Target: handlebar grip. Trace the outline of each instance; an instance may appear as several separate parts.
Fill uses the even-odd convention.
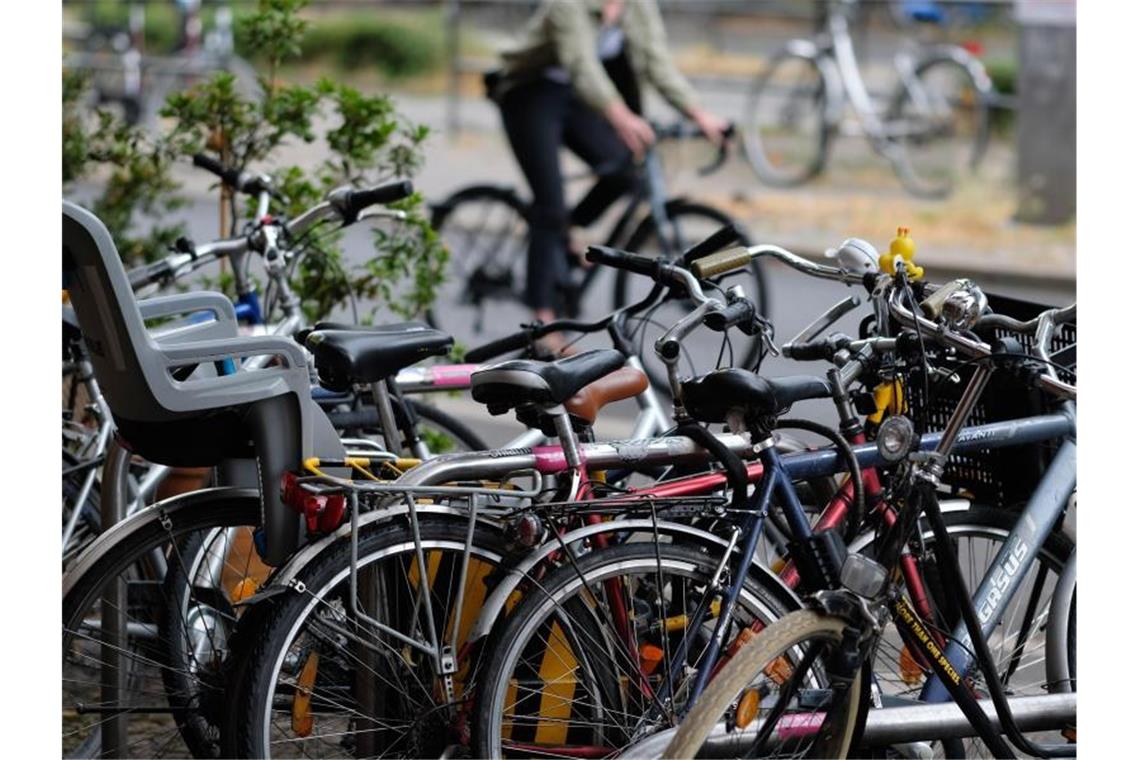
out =
[[[750,326],[755,314],[755,308],[749,299],[740,299],[721,309],[707,313],[703,320],[706,327],[715,331],[723,332],[735,326],[741,325]]]
[[[193,164],[210,172],[216,176],[232,189],[243,192],[248,192],[245,188],[240,185],[241,173],[234,169],[228,169],[219,161],[205,154],[197,153],[192,158]]]
[[[688,267],[701,258],[708,256],[744,239],[745,231],[740,223],[732,222],[722,227],[705,239],[699,242],[684,252],[682,259],[683,265]]]
[[[751,256],[746,247],[736,247],[710,255],[693,262],[690,267],[691,271],[700,279],[707,279],[717,275],[743,268],[751,262]]]
[[[127,274],[131,290],[137,290],[147,285],[161,281],[172,274],[170,263],[164,259],[132,270]]]
[[[479,364],[506,353],[523,349],[531,342],[531,331],[523,330],[475,348],[467,352],[464,357],[464,362]]]
[[[813,342],[788,344],[782,347],[782,353],[786,358],[803,361],[830,360],[835,351],[836,347],[827,340],[818,340]]]
[[[598,245],[592,245],[587,248],[586,258],[590,263],[600,264],[646,276],[656,278],[659,271],[659,260]]]
[[[202,168],[214,174],[220,178],[224,178],[227,172],[223,164],[219,161],[211,157],[201,153],[195,153],[192,158],[193,165],[197,167]]]
[[[356,221],[361,211],[370,206],[387,204],[395,202],[411,196],[414,192],[413,183],[409,180],[398,180],[362,190],[352,191],[347,194],[343,211],[347,223]]]

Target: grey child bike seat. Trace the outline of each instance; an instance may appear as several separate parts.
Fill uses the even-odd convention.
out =
[[[312,399],[306,352],[290,338],[274,336],[243,337],[232,334],[237,326],[232,303],[221,293],[194,293],[136,302],[116,248],[106,227],[94,214],[68,201],[63,202],[63,276],[91,361],[122,441],[135,453],[150,461],[171,466],[214,466],[228,459],[256,459],[265,535],[265,562],[275,565],[284,561],[300,544],[303,522],[280,498],[280,483],[283,472],[298,469],[307,457],[342,459],[345,452],[331,424]],[[177,370],[248,356],[270,354],[279,358],[278,366],[217,376],[189,375]],[[156,339],[143,320],[196,310],[210,310],[216,323],[213,328],[166,329],[167,337]]]

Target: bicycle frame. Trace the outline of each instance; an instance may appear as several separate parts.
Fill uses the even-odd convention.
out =
[[[315,558],[333,543],[370,524],[413,512],[445,514],[455,519],[467,520],[465,509],[443,505],[407,504],[405,494],[447,496],[466,492],[461,488],[447,488],[444,483],[475,479],[494,480],[530,473],[550,476],[573,470],[560,444],[441,455],[420,465],[392,482],[366,488],[393,496],[378,509],[361,514],[355,526],[345,525],[333,533],[309,543],[279,568],[261,593],[272,594],[291,584]],[[581,466],[588,471],[694,463],[708,460],[705,450],[686,437],[668,436],[578,445]],[[1045,441],[1066,435],[1073,428],[1073,420],[1065,414],[1054,414],[966,428],[952,451],[959,453]],[[560,548],[558,538],[534,549],[490,594],[469,636],[469,643],[487,634],[512,592],[541,560]],[[834,447],[781,455],[776,458],[787,482],[831,475],[846,471],[844,461]],[[710,473],[664,482],[607,500],[611,504],[708,493],[725,485],[724,473]],[[649,521],[618,521],[584,527],[564,537],[566,541],[577,541],[603,533],[651,528]],[[856,458],[862,468],[874,468],[886,464],[873,443],[852,446]],[[749,437],[723,433],[717,437],[731,452],[742,456],[755,457]],[[941,434],[933,433],[922,436],[921,448],[928,451],[936,448]],[[763,461],[749,465],[749,479],[760,479],[765,473]],[[492,518],[495,510],[485,505],[484,517]],[[687,527],[678,534],[692,534]]]
[[[1019,517],[1013,529],[989,567],[972,600],[983,634],[988,637],[1000,621],[1011,599],[1013,591],[1020,587],[1033,560],[1040,552],[1048,535],[1066,510],[1076,486],[1076,439],[1066,437]],[[962,643],[969,638],[965,623],[960,621],[950,638],[945,654],[955,671],[963,673],[973,665],[973,658]],[[949,702],[950,694],[938,679],[929,679],[923,689],[921,699],[930,702]],[[1051,620],[1052,625],[1067,625],[1067,621]],[[1031,609],[1037,602],[1036,594],[1029,603]],[[1070,413],[1076,415],[1070,404]]]
[[[814,40],[798,39],[789,41],[779,55],[810,60],[817,67],[822,78],[824,103],[822,116],[826,132],[840,131],[846,136],[865,137],[875,151],[889,160],[899,172],[904,157],[899,153],[897,141],[913,133],[915,127],[904,120],[884,120],[861,74],[845,8],[853,4],[848,0],[826,0],[828,4],[824,26]],[[940,44],[930,46],[918,54],[904,50],[893,56],[898,86],[904,89],[915,105],[929,115],[937,115],[937,104],[932,101],[916,74],[925,61],[940,59],[952,60],[967,73],[981,97],[988,97],[993,87],[984,67],[972,54],[958,45]],[[843,117],[849,103],[855,119],[854,129],[844,129]],[[982,143],[978,143],[970,159],[974,166],[981,157]]]
[[[667,205],[669,201],[664,175],[664,169],[655,147],[651,145],[646,149],[641,170],[641,181],[637,190],[629,195],[624,209],[612,228],[604,243],[607,247],[621,247],[646,219],[651,219],[656,229],[660,241],[668,247],[667,256],[673,260],[684,252],[678,223],[668,219]],[[575,292],[572,314],[578,312],[580,298],[603,267],[594,267],[587,270]],[[631,224],[644,203],[648,205],[648,212],[635,224]]]

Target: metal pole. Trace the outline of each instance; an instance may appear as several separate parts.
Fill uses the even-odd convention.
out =
[[[447,33],[447,42],[449,61],[448,95],[446,107],[446,128],[448,137],[454,139],[458,134],[460,126],[460,116],[459,112],[460,102],[460,57],[459,40],[460,18],[460,0],[445,0],[445,22]]]
[[[928,704],[915,703],[910,705],[871,709],[868,713],[863,738],[865,744],[878,746],[949,738],[974,736],[976,732],[955,703]],[[1077,700],[1075,693],[1009,698],[1009,704],[1016,723],[1022,731],[1060,730],[1075,721]],[[714,728],[703,748],[705,752],[717,756],[732,752],[733,748],[750,746],[756,731],[736,731],[731,735],[727,734],[724,725],[720,724]],[[662,757],[675,732],[675,728],[657,734],[627,749],[622,757],[645,759]],[[1001,730],[992,701],[979,699],[978,703],[995,729]]]

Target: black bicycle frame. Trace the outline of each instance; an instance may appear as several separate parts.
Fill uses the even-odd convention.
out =
[[[647,202],[649,206],[649,218],[653,220],[660,241],[669,249],[665,252],[671,260],[681,255],[683,246],[678,225],[674,221],[670,235],[665,234],[670,222],[666,211],[668,200],[663,168],[655,149],[651,147],[646,150],[638,189],[628,195],[628,202],[606,239],[604,246],[621,248],[632,234],[630,226],[642,203]],[[572,314],[579,313],[578,301],[600,270],[606,268],[596,266],[587,270],[575,292]]]
[[[741,557],[752,557],[760,540],[773,493],[779,493],[793,540],[806,540],[813,532],[794,487],[794,481],[833,475],[845,471],[844,463],[837,450],[832,448],[781,455],[771,446],[760,453],[764,473],[749,502],[748,514],[739,526],[744,542],[741,546]],[[1062,412],[987,424],[961,430],[952,449],[953,453],[967,453],[1043,442],[1072,436],[1075,432],[1075,414],[1069,406]],[[730,585],[721,598],[721,606],[711,643],[702,657],[687,709],[691,708],[703,690],[720,655],[723,636],[747,575],[747,563],[732,578]],[[695,639],[696,625],[685,634],[671,665],[669,678],[656,695],[660,704],[666,699],[665,689],[677,678]],[[874,443],[851,447],[861,468],[880,467],[887,465]],[[942,439],[942,432],[925,434],[918,445],[921,451],[933,451]],[[713,599],[707,594],[693,616],[693,620],[704,620]],[[904,530],[901,519],[894,527],[904,539],[912,530]],[[1053,523],[1042,524],[1042,543]],[[986,720],[979,707],[976,715]],[[976,707],[972,697],[966,696]]]

